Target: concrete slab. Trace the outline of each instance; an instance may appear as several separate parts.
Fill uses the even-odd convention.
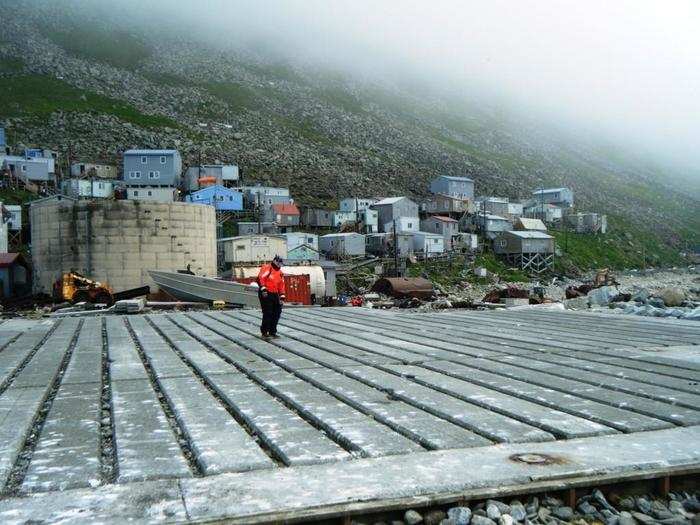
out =
[[[561,487],[593,477],[646,476],[700,465],[700,393],[694,384],[700,377],[700,330],[690,322],[628,319],[619,316],[550,312],[473,312],[423,313],[342,308],[284,310],[279,339],[264,341],[258,336],[259,311],[180,313],[142,316],[66,319],[56,323],[28,322],[21,326],[0,325],[0,521],[176,521],[229,519],[233,522],[280,521],[314,515],[336,516],[353,510],[381,508],[386,502],[444,501],[516,487]],[[515,464],[509,455],[524,452],[554,454],[559,460],[550,466]],[[602,329],[590,337],[598,318]],[[113,442],[101,432],[112,428]]]

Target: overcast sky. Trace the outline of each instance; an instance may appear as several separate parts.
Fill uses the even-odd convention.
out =
[[[295,59],[379,77],[406,70],[439,86],[494,95],[494,100],[506,100],[516,107],[545,115],[554,122],[574,123],[585,130],[634,145],[639,151],[691,168],[700,177],[700,101],[700,0],[254,0],[207,0],[200,2],[176,0],[119,0],[124,8],[152,9],[161,16],[169,8],[200,35],[214,35],[223,43],[263,41]]]

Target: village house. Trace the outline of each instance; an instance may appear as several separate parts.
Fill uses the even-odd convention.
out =
[[[287,244],[287,255],[286,259],[289,261],[315,261],[319,260],[318,236],[314,234],[302,232],[293,232],[284,234]]]
[[[433,233],[442,235],[444,240],[444,250],[452,250],[452,242],[453,236],[457,234],[459,230],[459,223],[457,220],[450,217],[438,215],[433,215],[424,220],[421,221],[420,226],[421,231]]]
[[[515,202],[509,202],[508,204],[507,217],[514,221],[515,220],[523,215],[524,207],[523,203]]]
[[[432,180],[430,184],[430,191],[434,194],[440,194],[455,197],[461,199],[474,200],[474,180],[464,177],[451,176],[441,175]]]
[[[21,253],[8,253],[4,252],[0,254],[0,291],[2,295],[1,299],[9,299],[15,297],[21,297],[30,293],[32,288],[32,276],[31,269],[29,264]]]
[[[150,187],[128,186],[126,189],[126,195],[128,200],[141,201],[160,202],[162,203],[178,201],[178,191],[173,187],[168,186],[162,187]]]
[[[563,209],[560,207],[553,204],[540,204],[531,202],[524,207],[523,216],[531,218],[536,218],[541,220],[548,224],[556,223],[562,220],[563,216]]]
[[[298,207],[292,203],[273,203],[265,213],[264,220],[274,222],[281,228],[295,227],[300,225],[300,213]]]
[[[361,227],[362,233],[374,233],[378,232],[378,211],[368,208],[359,212],[359,217],[358,217]]]
[[[216,211],[239,211],[243,210],[243,196],[241,193],[221,185],[214,185],[196,191],[186,196],[185,201],[197,204],[211,205],[215,207]]]
[[[293,202],[288,188],[255,185],[253,186],[243,186],[239,189],[244,193],[244,203],[247,208],[255,208],[259,206],[263,209],[268,209],[274,204],[287,204]]]
[[[445,250],[444,240],[443,235],[422,231],[412,233],[414,252],[423,254],[428,256],[434,254],[443,253]]]
[[[29,158],[21,156],[9,155],[2,155],[0,158],[0,167],[2,171],[7,172],[10,176],[22,181],[26,181],[36,183],[47,183],[55,181],[54,164],[53,159],[37,158]]]
[[[394,256],[394,242],[398,247],[398,257],[403,258],[407,257],[413,253],[413,235],[409,233],[398,233],[395,235],[391,233],[374,233],[366,235],[366,249],[367,253],[378,256]]]
[[[482,197],[477,200],[478,213],[483,214],[485,210],[485,213],[505,217],[509,214],[509,199],[500,197]]]
[[[236,223],[238,231],[238,235],[241,236],[259,234],[279,234],[279,229],[276,223],[272,222],[255,222],[241,221]]]
[[[189,167],[185,173],[183,184],[184,191],[191,192],[213,184],[229,187],[236,185],[240,178],[238,166],[234,165],[210,164]]]
[[[574,197],[573,192],[570,188],[561,188],[539,189],[532,192],[533,198],[537,203],[544,204],[553,204],[560,207],[569,208],[574,206]]]
[[[397,233],[404,233],[415,232],[419,231],[420,227],[420,221],[418,217],[402,217],[397,218],[393,221],[385,224],[383,231],[389,233],[393,233],[395,228]]]
[[[437,194],[429,197],[425,200],[424,207],[425,212],[429,214],[438,214],[451,215],[449,214],[461,215],[465,213],[473,213],[475,210],[475,206],[472,200],[443,194]]]
[[[369,207],[378,202],[377,199],[367,198],[359,198],[352,197],[348,198],[345,198],[340,201],[339,210],[342,212],[353,212],[358,213],[365,210],[371,208]]]
[[[287,257],[287,241],[283,236],[275,235],[247,235],[243,236],[230,237],[217,240],[218,245],[223,248],[223,259],[226,267],[245,265],[259,265],[263,263],[271,261],[276,255],[282,257],[283,259]]]
[[[393,221],[401,218],[405,218],[414,222],[416,226],[415,230],[417,230],[419,210],[418,205],[410,199],[406,197],[392,197],[383,199],[372,205],[372,208],[378,212],[378,224],[384,227],[388,224],[392,224]],[[407,231],[414,231],[412,228]],[[382,231],[390,231],[385,229]]]
[[[576,213],[574,214],[568,214],[566,217],[567,226],[573,228],[576,233],[596,233],[607,234],[607,216],[595,213]]]
[[[517,231],[538,231],[545,232],[547,231],[547,227],[543,221],[539,219],[535,219],[531,218],[521,217],[515,221],[513,229]]]
[[[117,179],[118,175],[117,166],[92,163],[72,163],[70,169],[70,175],[74,178],[88,178],[111,179]]]
[[[335,210],[332,214],[332,226],[337,229],[346,223],[350,223],[354,224],[357,220],[357,214],[353,211],[343,211]]]
[[[551,268],[553,264],[555,245],[554,238],[546,233],[537,231],[505,231],[498,234],[493,243],[493,251],[509,264],[521,269],[537,273],[543,272]]]
[[[343,258],[341,257],[361,256],[365,256],[365,235],[352,232],[346,233],[335,233],[324,235],[319,238],[319,245],[320,251],[330,257]]]
[[[492,239],[501,232],[511,230],[512,228],[512,224],[507,218],[495,215],[487,214],[485,215],[479,214],[472,217],[472,225],[485,234],[488,239]]]
[[[97,179],[88,179],[70,178],[62,181],[61,186],[61,194],[77,199],[82,198],[110,198],[114,197],[114,185],[111,180]]]
[[[182,160],[178,150],[126,150],[123,156],[123,170],[122,179],[127,186],[142,187],[146,186],[157,187],[178,187],[180,184],[182,168]]]
[[[316,228],[331,228],[333,221],[333,211],[328,209],[305,207],[302,212],[301,222],[304,226]]]

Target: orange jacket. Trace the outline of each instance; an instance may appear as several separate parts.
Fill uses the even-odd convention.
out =
[[[281,269],[276,269],[270,264],[264,264],[261,268],[257,278],[257,281],[261,289],[271,293],[275,293],[281,295],[285,295],[285,287],[284,276]]]

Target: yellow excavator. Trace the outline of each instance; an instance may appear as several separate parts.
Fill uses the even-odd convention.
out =
[[[64,273],[54,284],[53,289],[53,297],[56,302],[69,302],[74,303],[86,302],[98,304],[106,304],[111,306],[114,302],[113,290],[108,284],[95,281],[76,272]]]

